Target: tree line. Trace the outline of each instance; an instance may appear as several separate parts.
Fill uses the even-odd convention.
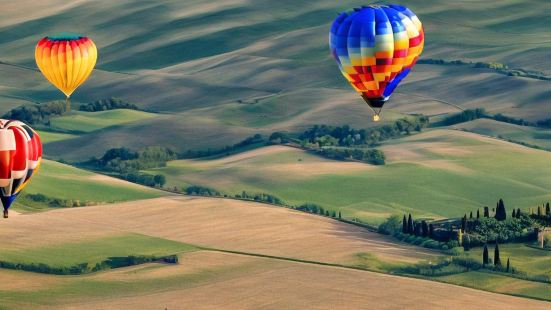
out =
[[[458,113],[448,116],[441,121],[437,123],[433,124],[433,126],[448,126],[471,121],[479,119],[490,119],[502,122],[518,125],[524,126],[541,127],[545,127],[545,121],[539,122],[534,123],[534,122],[527,121],[521,118],[516,118],[504,115],[500,113],[493,115],[486,112],[484,108],[477,108],[475,109],[468,109]]]
[[[351,159],[365,162],[370,164],[377,165],[385,165],[385,156],[383,152],[377,149],[360,149],[356,148],[352,149],[346,148],[321,148],[316,152],[320,155],[324,157],[336,160],[347,160]]]
[[[411,134],[413,132],[419,132],[429,124],[429,119],[423,115],[414,117],[399,119],[392,123],[372,128],[364,129],[358,129],[352,128],[348,125],[341,126],[321,125],[316,125],[303,132],[298,138],[302,145],[313,144],[321,148],[329,146],[334,146],[347,147],[364,145],[373,146],[383,141]],[[274,133],[270,138],[270,142],[275,138],[282,138],[282,133]]]
[[[5,113],[1,118],[8,119],[13,119],[21,121],[30,125],[35,125],[40,124],[49,126],[51,118],[58,117],[66,113],[67,111],[67,107],[64,101],[53,101],[40,104],[19,106]],[[111,98],[107,99],[103,99],[92,102],[79,105],[77,110],[91,112],[119,109],[131,109],[138,110],[138,107],[134,104],[129,103],[117,98]]]
[[[87,263],[83,263],[70,266],[52,266],[42,263],[15,263],[4,261],[0,261],[0,268],[28,271],[48,274],[65,275],[77,275],[90,273],[105,270],[142,264],[151,262],[160,261],[174,264],[178,263],[178,255],[156,256],[131,255],[124,257],[112,257],[108,259],[91,266]]]
[[[452,65],[460,65],[469,66],[473,68],[484,69],[489,69],[494,71],[497,73],[509,76],[514,76],[530,78],[542,80],[551,80],[551,77],[547,76],[542,72],[530,71],[518,68],[510,68],[505,64],[493,62],[472,62],[468,61],[458,60],[447,61],[442,59],[437,59],[425,58],[420,60],[416,63],[423,64]]]
[[[139,110],[139,107],[136,105],[125,101],[119,98],[112,97],[107,99],[101,99],[90,103],[80,104],[78,108],[79,111],[90,112],[96,112],[109,110],[120,109],[124,109]]]

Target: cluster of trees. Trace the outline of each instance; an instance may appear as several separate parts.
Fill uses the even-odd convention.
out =
[[[76,275],[89,273],[109,269],[124,267],[158,261],[162,261],[168,263],[178,263],[178,255],[159,256],[161,257],[153,256],[145,256],[137,255],[139,256],[130,255],[132,256],[120,257],[113,257],[98,263],[91,268],[88,263],[83,263],[71,266],[62,266],[64,267],[52,266],[41,263],[16,263],[0,261],[0,268],[19,270],[49,274],[64,275]]]
[[[536,209],[536,213],[531,207],[530,210],[530,217],[539,223],[543,226],[551,226],[551,207],[549,202],[546,203],[546,204],[538,206]]]
[[[426,58],[418,61],[417,63],[424,64],[451,65],[463,65],[470,66],[474,68],[478,68],[494,70],[495,72],[509,76],[515,76],[524,77],[543,80],[551,80],[551,77],[546,76],[543,72],[534,72],[521,69],[510,68],[506,65],[501,63],[489,62],[478,62],[474,63],[469,61],[457,60],[448,61],[440,59],[434,59]]]
[[[361,161],[375,165],[385,165],[385,156],[383,152],[377,149],[364,149],[334,148],[321,148],[316,152],[321,156],[337,160],[343,160],[352,159]]]
[[[97,204],[94,202],[85,202],[78,200],[64,199],[56,198],[52,198],[42,194],[28,194],[24,193],[22,198],[27,199],[40,204],[44,204],[50,207],[55,208],[67,208],[74,207],[87,206]]]
[[[461,229],[464,235],[463,236],[465,247],[482,245],[488,242],[499,242],[501,243],[529,239],[533,237],[533,231],[529,229],[533,227],[534,221],[527,215],[522,213],[520,209],[512,209],[511,218],[507,221],[507,213],[504,202],[501,198],[497,204],[495,209],[491,210],[494,212],[493,216],[490,215],[490,211],[488,207],[484,207],[484,213],[481,219],[479,209],[475,219],[471,211],[469,219],[465,213],[461,221]]]
[[[67,109],[65,102],[61,101],[54,101],[46,103],[34,105],[26,105],[15,108],[9,111],[2,116],[2,118],[7,119],[13,119],[18,120],[31,125],[40,124],[44,124],[49,125],[51,117],[59,116],[65,113]]]
[[[119,109],[126,109],[139,110],[139,108],[134,104],[129,103],[121,99],[112,97],[108,99],[102,99],[89,103],[85,104],[81,104],[78,109],[81,111],[90,112],[94,112],[110,110]]]
[[[260,134],[256,134],[249,137],[235,144],[230,146],[226,146],[220,149],[215,149],[199,150],[195,151],[193,150],[189,150],[185,153],[180,156],[182,158],[197,158],[213,156],[218,155],[224,155],[228,156],[233,152],[237,151],[245,147],[257,144],[265,144],[266,142],[265,138]]]
[[[337,213],[335,210],[331,211],[320,206],[316,204],[308,203],[295,207],[296,211],[297,210],[310,213],[317,214],[324,216],[335,218],[342,219],[342,215],[340,211]]]
[[[240,199],[244,199],[251,200],[259,202],[263,202],[273,204],[284,206],[286,205],[283,200],[275,196],[269,194],[263,193],[249,193],[243,190],[241,194],[237,194],[233,197]]]
[[[186,194],[189,195],[205,196],[220,197],[222,196],[221,193],[211,188],[203,186],[195,185],[193,185],[186,188],[185,191]]]
[[[299,136],[299,140],[304,144],[315,144],[319,147],[335,146],[348,147],[362,145],[367,145],[372,146],[382,141],[399,137],[405,134],[409,134],[415,131],[419,131],[428,126],[429,122],[428,118],[424,116],[416,116],[418,117],[400,119],[391,124],[383,125],[379,127],[367,129],[354,129],[347,125],[342,126],[316,125],[307,130]],[[286,138],[284,134],[279,133],[275,138],[282,139]],[[270,138],[274,138],[273,134]]]
[[[153,168],[166,166],[167,161],[178,159],[178,154],[170,148],[155,146],[150,146],[138,151],[134,151],[124,147],[111,149],[107,150],[103,156],[99,159],[94,157],[88,161],[80,164],[84,166],[99,170],[111,172],[128,181],[154,187],[155,186],[163,187],[166,183],[166,177],[161,174],[151,174],[139,172],[139,171]]]
[[[507,116],[500,113],[493,115],[487,113],[484,108],[477,108],[475,109],[468,109],[458,113],[449,116],[445,118],[441,121],[433,125],[436,126],[448,126],[461,123],[484,118],[517,125],[528,126],[538,126],[538,123],[530,122],[520,118],[516,118]]]
[[[130,182],[141,184],[146,186],[155,187],[157,186],[162,188],[166,183],[166,177],[161,174],[156,174],[154,175],[145,173],[135,172],[129,172],[131,173],[121,174],[120,177]]]
[[[385,234],[392,235],[402,241],[427,248],[449,250],[453,250],[458,246],[457,242],[452,240],[447,242],[443,242],[439,240],[434,240],[435,233],[435,229],[433,225],[424,220],[420,221],[415,221],[410,213],[408,216],[404,215],[402,219],[395,214],[379,225],[378,232]]]

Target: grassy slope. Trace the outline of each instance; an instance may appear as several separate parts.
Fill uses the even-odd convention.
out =
[[[40,8],[10,12],[0,28],[2,61],[32,66],[37,27],[45,33],[58,31],[61,27],[60,21],[75,17],[82,22],[71,26],[74,31],[89,34],[101,49],[98,67],[89,81],[74,94],[74,101],[87,101],[106,97],[117,96],[145,107],[171,113],[171,117],[160,117],[115,127],[80,138],[57,142],[45,148],[50,156],[81,160],[90,154],[97,155],[109,147],[124,145],[136,148],[149,144],[162,144],[182,150],[225,146],[257,132],[268,133],[275,130],[296,130],[313,123],[350,124],[363,127],[370,119],[370,112],[341,77],[327,50],[327,29],[337,12],[366,3],[358,1],[337,2],[326,0],[316,2],[266,1],[243,2],[234,0],[218,1],[214,4],[166,1],[153,3],[128,1],[109,2],[109,10],[105,10],[105,2],[83,1],[78,5],[67,5],[65,10],[44,10]],[[495,3],[464,1],[453,3],[443,0],[427,2],[416,0],[407,3],[423,19],[427,32],[427,45],[424,57],[504,62],[511,66],[550,72],[545,52],[551,41],[541,13],[551,6],[547,0],[508,0]],[[549,82],[510,77],[476,69],[419,65],[398,90],[389,106],[400,113],[440,114],[458,110],[444,101],[467,107],[485,106],[489,110],[537,120],[548,114]],[[0,82],[3,92],[0,102],[2,111],[27,100],[38,101],[59,99],[60,95],[35,71],[0,63]],[[149,133],[171,131],[170,138]],[[144,28],[135,23],[146,20],[151,27]],[[238,100],[251,103],[239,105]]]
[[[89,172],[63,164],[43,159],[40,169],[37,173],[30,181],[22,193],[27,194],[42,194],[52,198],[79,200],[83,202],[111,202],[144,199],[158,197],[166,195],[164,192],[126,182]],[[19,203],[17,199],[14,206],[18,210],[32,210],[24,203]]]
[[[90,132],[106,128],[112,126],[119,126],[125,124],[139,121],[154,117],[154,114],[140,111],[121,109],[97,112],[85,112],[75,111],[71,113],[71,115],[53,118],[51,122],[51,128],[55,130],[71,131]]]
[[[377,167],[361,164],[344,169],[352,164],[326,160],[291,148],[276,152],[267,149],[263,152],[258,150],[250,156],[244,154],[213,161],[197,160],[183,160],[169,163],[167,167],[154,170],[166,174],[169,186],[185,186],[191,184],[209,186],[234,195],[242,190],[271,193],[293,204],[312,202],[336,210],[341,210],[346,217],[357,217],[375,222],[393,213],[411,212],[417,216],[439,217],[443,216],[454,217],[486,205],[492,206],[500,196],[510,205],[525,208],[551,198],[547,189],[551,187],[547,162],[551,159],[551,154],[459,131],[445,130],[433,130],[418,135],[393,141],[382,146],[388,158],[387,165]]]
[[[126,234],[124,235],[106,237],[73,243],[64,243],[34,248],[30,248],[14,250],[4,250],[0,255],[0,260],[9,262],[32,263],[38,264],[42,263],[54,267],[69,267],[83,263],[87,263],[91,266],[110,258],[145,255],[162,256],[193,250],[193,247],[185,244],[164,239],[135,234]]]
[[[500,253],[500,258],[504,267],[509,257],[510,259],[511,266],[518,270],[534,275],[544,275],[551,276],[551,251],[533,248],[522,244],[505,244],[499,245]],[[482,249],[481,248],[466,252],[469,256],[478,259],[482,257]],[[491,257],[493,260],[493,247],[488,247],[491,252]]]
[[[488,136],[497,137],[504,139],[508,139],[512,141],[518,141],[530,144],[547,150],[551,150],[551,130],[511,124],[499,122],[487,119],[481,119],[473,121],[452,126],[455,128],[469,131]]]
[[[516,295],[542,299],[547,300],[551,299],[549,293],[551,289],[551,284],[536,282],[526,281],[505,276],[497,274],[493,274],[482,272],[471,271],[447,276],[438,277],[439,280],[449,283],[485,290]]]

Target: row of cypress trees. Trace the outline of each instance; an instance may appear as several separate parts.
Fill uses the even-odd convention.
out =
[[[502,266],[500,255],[499,246],[496,242],[494,250],[494,259],[493,261],[494,267],[499,268],[503,267]],[[490,264],[489,257],[488,248],[487,244],[484,245],[483,254],[483,266],[485,267]],[[510,260],[508,257],[505,270],[507,272],[511,271],[510,270]]]

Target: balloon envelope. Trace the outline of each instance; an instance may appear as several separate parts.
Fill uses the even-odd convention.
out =
[[[40,70],[45,77],[68,97],[89,77],[96,63],[97,57],[97,49],[92,40],[87,37],[75,34],[67,33],[63,33],[52,36],[48,36],[40,40],[37,45],[35,51],[35,60]]]
[[[424,44],[424,31],[421,22],[413,12],[404,6],[396,5],[371,5],[355,9],[350,12],[343,12],[335,19],[331,27],[329,42],[331,51],[342,73],[352,86],[372,108],[381,108],[388,99],[401,80],[406,77],[422,52]]]
[[[0,119],[0,198],[5,211],[9,208],[19,193],[27,184],[31,177],[35,174],[39,167],[42,157],[42,146],[39,135],[29,126],[19,121]]]

